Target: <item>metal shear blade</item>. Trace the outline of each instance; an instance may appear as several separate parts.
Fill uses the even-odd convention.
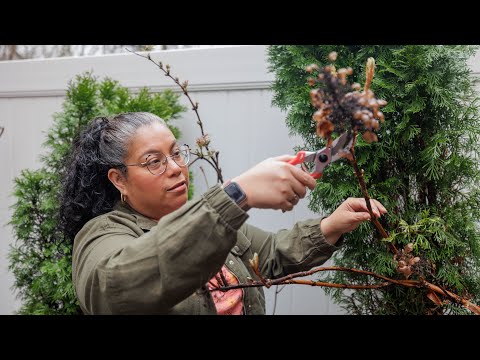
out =
[[[330,162],[332,162],[336,161],[342,157],[342,155],[346,154],[349,152],[353,142],[353,138],[349,138],[349,134],[346,132],[344,132],[333,142],[332,147],[332,152],[331,150],[332,157]]]
[[[288,162],[294,165],[306,162],[315,162],[314,170],[310,175],[316,179],[319,179],[323,174],[324,168],[332,162],[338,160],[345,154],[349,152],[353,142],[353,138],[347,132],[343,132],[332,144],[331,147],[325,147],[317,152],[302,151],[298,152],[296,158]]]

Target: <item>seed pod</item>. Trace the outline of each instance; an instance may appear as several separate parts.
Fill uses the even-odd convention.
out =
[[[330,137],[332,133],[334,130],[334,124],[328,120],[324,120],[317,123],[316,132],[319,137],[326,138]]]
[[[306,71],[309,73],[311,73],[315,70],[319,71],[319,68],[317,64],[312,64],[306,67]]]
[[[317,98],[317,95],[318,89],[312,89],[314,90],[310,90],[310,99],[312,100]]]
[[[336,67],[333,65],[326,65],[328,66],[324,66],[326,67],[324,68],[326,72],[330,72],[332,75],[336,76]]]
[[[372,129],[372,120],[371,118],[367,116],[367,117],[363,122],[363,126],[367,129]],[[365,116],[364,114],[363,116]]]
[[[377,101],[373,98],[368,101],[368,107],[369,107],[373,110],[378,109],[379,106]]]
[[[312,117],[314,121],[318,123],[319,122],[326,120],[325,117],[326,115],[323,109],[320,109],[314,113],[313,117]]]
[[[363,139],[368,143],[377,142],[378,140],[378,138],[376,134],[370,131],[365,131],[362,136],[363,136]]]
[[[361,85],[358,83],[353,83],[351,86],[352,89],[356,91],[359,91],[361,89]]]
[[[310,86],[314,86],[315,84],[315,79],[311,77],[310,76],[307,80],[307,82]]]
[[[366,106],[368,103],[368,99],[365,99],[367,98],[363,95],[361,95],[360,100],[359,98],[358,103],[362,106]]]
[[[338,56],[337,52],[334,51],[332,52],[328,55],[328,60],[331,62],[333,62],[337,60],[337,56]]]
[[[353,115],[353,118],[356,120],[361,120],[363,115],[363,113],[362,112],[357,110]]]
[[[399,262],[398,260],[398,266],[400,267],[402,267],[406,266],[406,262],[404,260],[400,260]]]
[[[413,251],[413,243],[409,243],[405,246],[404,251],[407,253],[409,253]]]
[[[346,85],[347,70],[344,68],[340,68],[337,73],[338,77],[339,78],[342,85]]]
[[[378,110],[376,116],[382,123],[386,120],[385,119],[383,112],[379,111]]]

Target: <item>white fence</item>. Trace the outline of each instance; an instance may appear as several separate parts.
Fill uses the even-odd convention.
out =
[[[83,72],[91,70],[98,77],[111,77],[134,92],[145,85],[154,91],[170,88],[177,90],[172,81],[164,76],[151,62],[129,53],[124,54],[92,57],[0,62],[0,125],[6,128],[0,140],[0,152],[3,158],[0,173],[0,279],[0,314],[11,314],[20,306],[10,288],[14,280],[7,268],[8,245],[13,242],[13,233],[9,224],[11,213],[9,207],[15,201],[11,195],[14,178],[19,175],[22,169],[36,169],[40,167],[39,155],[45,152],[41,145],[45,139],[45,133],[52,123],[52,114],[60,111],[68,81]],[[230,178],[268,157],[294,152],[293,147],[302,142],[297,138],[289,137],[284,121],[285,114],[271,106],[272,92],[268,89],[274,75],[267,73],[266,46],[241,46],[237,47],[177,50],[153,53],[152,58],[172,65],[172,73],[182,80],[188,79],[191,96],[200,103],[199,110],[207,131],[211,135],[213,147],[220,150],[220,160],[225,178]],[[326,297],[321,288],[291,285],[286,287],[278,294],[275,314],[338,314],[342,311]],[[304,200],[293,211],[284,214],[278,211],[251,210],[249,222],[270,231],[291,227],[298,220],[319,216],[310,212],[307,208],[308,201]],[[193,112],[188,110],[176,123],[183,133],[182,141],[193,145],[199,132]],[[194,174],[196,194],[200,194],[208,188],[196,161],[192,168]],[[267,291],[267,313],[272,314],[275,288]],[[213,171],[204,165],[210,187],[216,182]],[[182,103],[187,104],[186,98],[181,97]]]

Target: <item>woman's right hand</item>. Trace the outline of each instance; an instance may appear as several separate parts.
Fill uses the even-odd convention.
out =
[[[287,162],[295,158],[295,156],[287,155],[266,159],[240,175],[232,179],[232,182],[237,182],[247,195],[247,200],[248,206],[256,208],[273,209],[281,209],[285,211],[292,210],[294,206],[298,203],[299,198],[304,198],[306,194],[306,186],[312,190],[316,185],[316,180],[307,173],[295,166]]]

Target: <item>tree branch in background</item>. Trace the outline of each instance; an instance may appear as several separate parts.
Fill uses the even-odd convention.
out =
[[[126,50],[140,57],[147,59],[158,67],[164,74],[166,76],[172,79],[181,89],[183,93],[188,99],[197,118],[197,125],[199,126],[201,135],[196,141],[197,146],[197,150],[192,152],[197,158],[192,161],[191,165],[198,159],[204,160],[213,167],[217,176],[217,182],[221,184],[224,182],[221,169],[219,163],[219,151],[210,148],[210,139],[208,133],[205,132],[203,123],[198,112],[199,103],[193,101],[188,91],[188,80],[181,82],[178,77],[172,76],[170,64],[164,66],[162,62],[157,62],[151,58],[150,54],[144,55],[134,51],[132,51],[127,48]]]

